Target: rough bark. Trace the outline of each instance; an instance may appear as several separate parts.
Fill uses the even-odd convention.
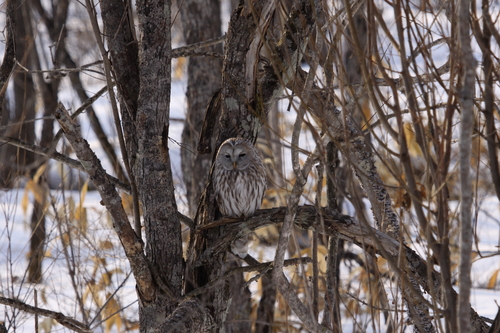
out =
[[[173,295],[169,295],[160,290],[156,290],[153,298],[139,296],[141,304],[140,309],[141,331],[147,331],[159,325],[177,306],[177,299],[181,294],[183,279],[183,263],[181,227],[177,212],[168,145],[169,114],[171,83],[171,3],[167,0],[150,1],[142,0],[137,2],[137,7],[141,39],[139,45],[139,76],[140,88],[137,105],[138,106],[135,126],[138,145],[136,160],[133,166],[142,205],[146,239],[146,255],[150,264],[158,270],[160,282],[168,283]]]
[[[179,304],[172,314],[170,314],[167,318],[158,328],[154,330],[154,333],[183,333],[187,332],[206,333],[212,332],[214,325],[213,319],[206,307],[202,307],[196,299],[191,298],[186,300]]]
[[[231,276],[228,280],[230,297],[225,325],[225,333],[252,332],[252,323],[251,316],[252,308],[251,293],[247,285],[245,287],[245,280],[243,272]],[[228,265],[227,269],[239,267],[238,262],[234,261]]]
[[[264,277],[261,282],[262,282],[262,295],[257,310],[257,316],[255,326],[255,333],[270,333],[273,331],[275,303],[276,303],[277,290],[274,284],[270,278]]]

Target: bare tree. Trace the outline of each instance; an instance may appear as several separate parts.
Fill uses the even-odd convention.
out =
[[[351,320],[360,332],[374,326],[383,314],[386,332],[412,330],[416,332],[488,332],[487,322],[470,306],[472,233],[472,207],[478,204],[473,191],[488,195],[500,189],[496,148],[495,92],[498,31],[491,16],[493,4],[485,0],[480,14],[469,1],[451,2],[450,10],[423,1],[419,7],[407,0],[380,4],[370,0],[336,3],[313,1],[242,1],[232,13],[226,36],[219,36],[219,11],[216,1],[179,1],[186,46],[173,50],[171,23],[175,14],[170,1],[136,2],[119,0],[85,1],[85,5],[92,28],[110,102],[124,166],[115,168],[118,179],[107,173],[78,128],[77,117],[84,107],[71,114],[61,102],[53,113],[78,160],[20,136],[20,131],[0,138],[4,142],[84,170],[98,191],[136,282],[140,332],[166,332],[285,331],[340,332],[344,321]],[[286,153],[285,168],[290,174],[281,185],[287,201],[278,207],[260,210],[246,221],[225,218],[218,210],[210,173],[212,155],[224,140],[238,136],[255,143],[263,127],[272,132],[267,117],[279,99],[291,111],[275,140]],[[192,219],[178,212],[169,148],[171,59],[180,56],[189,57],[188,109],[183,138],[183,174]],[[86,300],[90,291],[77,297],[81,321],[10,297],[0,297],[1,304],[54,319],[74,331],[87,332],[95,328],[94,322],[115,298],[107,295],[93,319],[88,316]],[[247,266],[235,265],[229,246],[235,240],[279,223],[281,232],[268,244],[259,236],[260,246],[272,250],[274,257],[270,262],[248,255],[243,259]],[[339,281],[339,272],[353,262],[365,276],[353,281]],[[248,283],[263,280],[259,304],[252,313]],[[477,40],[484,64],[481,78],[473,57],[472,39]],[[118,189],[132,195],[133,214],[127,214]],[[77,267],[68,260],[74,289],[79,296]],[[460,199],[460,214],[452,213],[450,199]],[[190,239],[183,244],[181,223],[190,228]],[[301,257],[288,259],[291,241]],[[345,186],[349,171],[359,186]],[[305,230],[303,239],[295,240],[294,228]],[[350,252],[338,247],[341,241],[358,250]],[[54,206],[55,220],[64,221]],[[355,283],[363,292],[352,294]],[[37,73],[28,68],[25,78]],[[283,17],[283,26],[272,18]],[[96,280],[95,270],[88,280]],[[418,240],[419,252],[412,246]]]

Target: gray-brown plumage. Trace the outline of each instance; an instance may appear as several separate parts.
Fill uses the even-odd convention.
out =
[[[256,210],[260,208],[267,184],[266,174],[264,165],[258,152],[251,142],[242,138],[232,138],[225,141],[220,147],[216,157],[212,178],[214,188],[217,202],[220,212],[225,216],[230,217],[247,218],[253,215]],[[232,248],[233,252],[242,258],[246,256],[246,245],[247,239],[240,239],[233,243]]]

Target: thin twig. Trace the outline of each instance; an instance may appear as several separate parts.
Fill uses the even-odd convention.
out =
[[[171,55],[172,58],[176,58],[180,57],[187,56],[188,53],[198,49],[207,47],[221,43],[225,41],[226,35],[226,34],[222,35],[222,36],[211,39],[197,43],[195,43],[185,46],[173,49],[172,48]]]
[[[75,119],[78,115],[82,113],[88,108],[99,98],[107,91],[108,91],[108,86],[105,86],[102,88],[96,93],[91,97],[86,100],[79,108],[75,110],[75,112],[71,114],[71,119]],[[52,146],[55,148],[63,133],[62,129],[59,129],[59,130],[54,137]]]
[[[104,75],[102,72],[94,70],[89,70],[89,68],[95,66],[100,65],[104,62],[102,60],[98,60],[91,63],[83,65],[79,67],[71,68],[61,68],[45,70],[30,70],[18,62],[16,60],[16,63],[25,73],[30,74],[46,74],[44,73],[50,74],[50,77],[59,76],[65,76],[71,73],[86,71],[90,71],[97,74]]]

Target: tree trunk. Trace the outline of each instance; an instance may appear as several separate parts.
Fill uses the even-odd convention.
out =
[[[11,136],[33,144],[35,139],[34,127],[34,123],[28,120],[33,120],[35,116],[35,109],[36,93],[33,80],[31,75],[22,71],[18,71],[13,74],[14,90],[14,112],[9,112],[8,107],[4,110],[2,117],[3,124],[13,123],[13,125],[9,126],[3,136]],[[9,187],[13,186],[13,182],[19,175],[28,174],[33,170],[34,154],[25,150],[8,145],[0,148],[0,183],[0,187]],[[29,8],[28,4],[24,1],[16,11],[16,32],[17,40],[15,52],[17,61],[27,68],[29,68],[31,63],[30,54],[33,50],[35,46],[33,36],[26,28],[26,21],[29,17],[28,12]]]
[[[194,216],[200,196],[205,187],[211,164],[212,158],[211,154],[197,154],[197,145],[202,127],[206,108],[213,94],[220,88],[221,80],[222,60],[218,58],[204,57],[194,57],[189,57],[188,68],[188,83],[186,96],[187,100],[187,112],[182,137],[183,149],[181,149],[181,158],[184,184],[185,183],[190,216]],[[181,3],[181,16],[184,38],[187,45],[218,37],[221,35],[220,5],[218,0],[186,0]],[[216,52],[222,54],[221,43],[206,49],[209,51]],[[211,138],[212,153],[215,148],[215,139],[218,133],[214,131]]]
[[[149,2],[142,0],[137,2],[140,33],[142,37],[139,44],[139,76],[140,88],[137,105],[136,132],[138,147],[137,155],[134,167],[139,193],[139,197],[142,204],[146,238],[146,256],[151,265],[158,270],[158,279],[169,285],[174,297],[181,297],[183,274],[183,261],[180,223],[173,189],[173,183],[168,146],[169,111],[171,84],[171,30],[170,1],[160,0]],[[177,301],[168,296],[163,290],[157,289],[151,300],[139,294],[141,331],[146,332],[158,326],[177,307]]]

